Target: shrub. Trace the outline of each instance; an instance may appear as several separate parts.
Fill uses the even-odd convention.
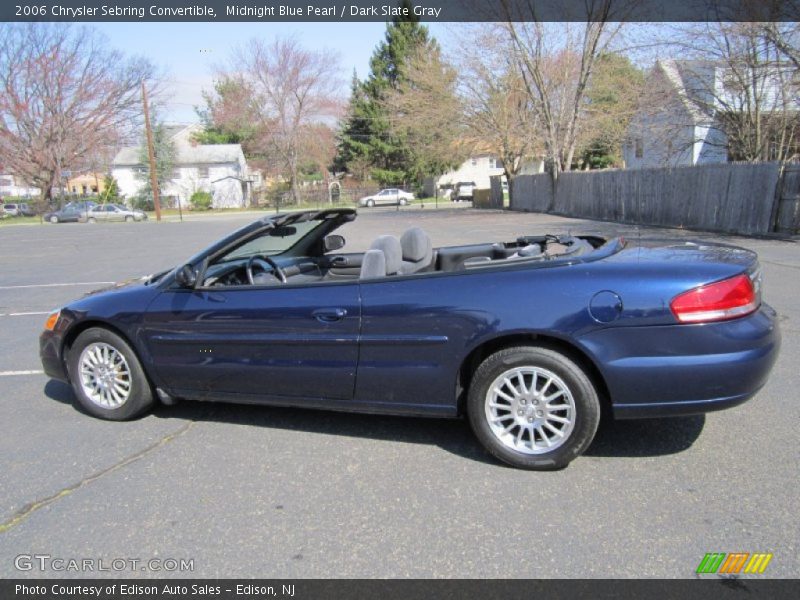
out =
[[[135,196],[130,199],[130,204],[133,209],[145,211],[154,211],[154,202],[152,198],[147,196]]]
[[[190,203],[193,209],[198,210],[207,210],[211,209],[213,200],[212,196],[209,192],[203,191],[198,191],[193,193],[190,199]]]

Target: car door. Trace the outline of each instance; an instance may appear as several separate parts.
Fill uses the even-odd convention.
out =
[[[378,194],[379,200],[378,204],[387,205],[392,204],[394,195],[392,190],[388,189],[383,190]]]
[[[170,289],[161,293],[146,311],[144,330],[151,357],[160,377],[174,395],[195,398],[226,398],[254,402],[274,402],[325,405],[323,400],[352,402],[358,356],[358,336],[360,317],[358,281],[349,282],[259,287],[246,285],[192,290]]]
[[[104,207],[106,209],[103,211],[105,214],[105,220],[110,221],[120,221],[124,220],[124,216],[118,207],[109,204]]]
[[[391,412],[440,415],[453,415],[456,411],[456,387],[458,370],[466,348],[475,335],[492,327],[493,317],[477,306],[472,305],[476,289],[482,289],[482,283],[470,288],[468,284],[475,276],[440,277],[429,275],[420,277],[379,279],[361,282],[362,316],[360,355],[355,396],[355,402],[364,405],[378,405]]]

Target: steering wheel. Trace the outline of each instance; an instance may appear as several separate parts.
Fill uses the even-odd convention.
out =
[[[282,283],[287,283],[287,278],[285,273],[281,268],[271,257],[254,255],[249,258],[246,268],[247,277],[250,285],[255,285],[253,267],[258,266],[263,272],[271,272]]]

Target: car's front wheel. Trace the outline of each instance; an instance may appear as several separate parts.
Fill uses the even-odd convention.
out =
[[[499,351],[490,356],[481,364],[476,372],[468,394],[467,409],[471,426],[478,439],[493,456],[515,467],[542,470],[562,468],[586,450],[596,433],[600,415],[600,404],[595,388],[583,369],[565,355],[550,349],[532,346],[520,346]]]
[[[79,405],[92,415],[109,420],[123,420],[132,418],[144,412],[152,405],[154,400],[151,387],[137,357],[126,341],[111,331],[101,328],[90,328],[80,334],[72,345],[68,355],[68,368],[71,382]]]
[[[92,224],[93,224],[97,223],[96,218],[92,217],[90,217],[89,219],[88,217],[88,222]]]
[[[129,215],[124,218],[125,222],[130,222],[134,221],[134,217]]]
[[[54,215],[50,217],[49,221],[53,224],[57,224],[59,221],[58,217]]]
[[[371,208],[375,206],[375,204],[374,200],[370,199],[371,200],[367,200],[366,205],[367,207]]]

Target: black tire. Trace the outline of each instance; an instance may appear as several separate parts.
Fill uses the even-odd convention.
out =
[[[57,224],[59,221],[58,217],[54,215],[50,217],[49,221],[53,224]]]
[[[600,403],[596,390],[586,373],[573,361],[559,352],[545,348],[533,346],[521,346],[501,350],[485,359],[476,371],[469,390],[467,402],[467,412],[471,426],[477,438],[490,454],[504,462],[518,468],[534,470],[550,470],[563,468],[586,450],[594,438],[600,420]],[[490,387],[502,375],[516,368],[536,369],[554,374],[565,385],[575,407],[556,414],[562,416],[572,416],[572,425],[563,441],[554,436],[554,450],[543,450],[538,455],[517,450],[500,440],[490,425],[487,404]],[[518,420],[513,415],[513,408],[507,411],[503,408],[499,414],[506,421],[493,420],[505,426]],[[521,443],[525,443],[525,437],[530,438],[529,446],[536,446],[534,435],[544,445],[544,439],[532,429],[527,433],[522,434]],[[510,433],[519,432],[523,427],[517,425]],[[565,400],[551,400],[555,403],[567,404]],[[532,401],[528,402],[532,405],[526,410],[533,410]]]
[[[129,215],[125,217],[125,222],[130,222],[134,221],[134,217],[133,217]]]
[[[405,199],[400,199],[399,202],[400,206],[406,206],[408,203],[409,202]]]
[[[369,200],[366,202],[366,206],[370,208],[374,207],[375,206],[375,202],[373,200]]]
[[[97,223],[96,218],[92,217],[88,218],[88,223],[92,224],[96,224]]]
[[[119,421],[133,418],[147,411],[155,403],[152,388],[135,353],[124,339],[109,330],[97,327],[88,329],[80,334],[72,345],[67,358],[67,365],[71,383],[78,403],[82,409],[94,416],[109,420]],[[79,364],[83,350],[96,344],[103,344],[111,347],[124,357],[129,375],[127,379],[130,383],[127,399],[121,405],[111,408],[102,406],[88,395],[82,383]]]

